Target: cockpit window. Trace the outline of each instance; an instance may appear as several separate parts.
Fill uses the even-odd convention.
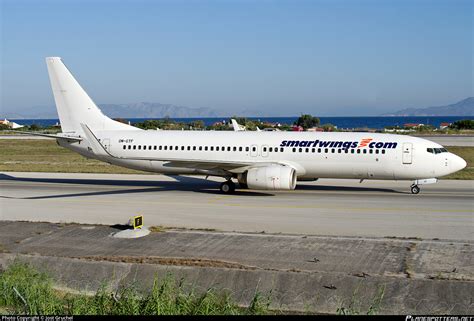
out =
[[[427,148],[427,151],[428,153],[437,154],[448,152],[445,148]]]

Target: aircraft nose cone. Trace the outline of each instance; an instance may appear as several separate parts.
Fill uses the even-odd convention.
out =
[[[452,165],[451,166],[454,171],[458,171],[463,169],[467,166],[467,162],[462,158],[456,155],[453,155],[451,162]]]

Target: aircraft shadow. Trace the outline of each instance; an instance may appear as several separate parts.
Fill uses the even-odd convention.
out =
[[[335,191],[358,192],[379,192],[390,193],[405,194],[408,192],[398,191],[393,189],[385,188],[364,187],[342,186],[319,185],[297,185],[296,190],[329,191]]]
[[[39,178],[15,177],[5,174],[0,174],[0,180],[6,180],[55,184],[73,184],[99,186],[144,187],[142,188],[125,189],[115,190],[87,192],[18,198],[14,197],[0,196],[0,198],[13,199],[48,199],[73,197],[110,195],[173,191],[187,191],[206,194],[211,194],[225,196],[276,196],[273,194],[264,192],[247,190],[237,188],[234,194],[228,195],[221,193],[218,188],[219,183],[214,181],[209,181],[203,178],[195,177],[168,175],[177,181],[160,181],[158,175],[156,181],[144,180],[118,180],[96,179],[62,178]],[[411,193],[385,188],[362,187],[342,186],[318,185],[306,185],[298,184],[296,190],[316,191],[353,192],[379,192],[386,193],[407,194]]]
[[[146,187],[144,188],[123,189],[117,190],[87,192],[41,196],[27,197],[16,198],[16,197],[0,196],[0,198],[11,199],[49,199],[88,196],[115,195],[120,194],[127,194],[170,191],[187,191],[210,194],[223,195],[218,189],[219,183],[201,178],[194,177],[172,176],[177,181],[169,181],[129,180],[83,179],[70,178],[66,179],[60,178],[41,178],[15,177],[4,174],[0,174],[0,180],[6,180],[28,182],[35,182],[53,184],[75,184],[97,186],[113,186],[136,187]],[[238,190],[232,195],[243,196],[274,196],[273,194],[249,191]]]

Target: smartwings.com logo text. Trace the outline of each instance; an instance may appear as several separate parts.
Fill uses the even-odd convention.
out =
[[[397,142],[379,142],[371,141],[374,139],[368,138],[366,139],[362,139],[360,142],[356,141],[325,141],[317,140],[311,141],[289,140],[285,140],[281,142],[280,147],[319,147],[342,148],[346,149],[351,148],[362,148],[364,147],[380,149],[393,149],[397,147]]]

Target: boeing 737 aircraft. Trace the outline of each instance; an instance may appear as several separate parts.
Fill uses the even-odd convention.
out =
[[[56,138],[58,144],[86,157],[133,169],[168,174],[191,174],[217,176],[226,179],[219,187],[223,193],[232,193],[235,189],[234,179],[244,188],[267,190],[295,190],[297,180],[314,180],[320,178],[350,178],[354,179],[407,180],[413,181],[410,191],[415,194],[419,193],[421,184],[435,183],[437,178],[463,169],[467,165],[463,159],[449,152],[442,146],[428,140],[402,135],[368,133],[318,132],[188,131],[143,130],[113,120],[104,115],[71,74],[59,57],[47,57],[46,62],[62,130],[59,135],[43,135]]]

